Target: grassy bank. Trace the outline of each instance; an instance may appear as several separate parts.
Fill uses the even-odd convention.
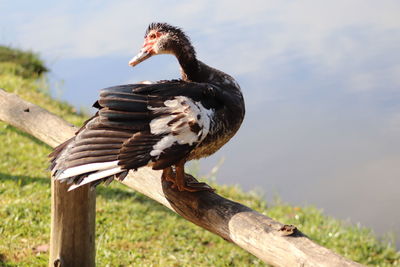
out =
[[[96,262],[98,266],[191,266],[195,264],[199,266],[263,266],[264,264],[251,255],[226,241],[191,224],[152,200],[117,183],[112,183],[109,187],[99,186],[97,192],[96,244],[97,254]],[[47,164],[47,156],[51,148],[30,136],[0,121],[0,266],[47,266],[48,255],[47,248],[49,236],[50,214],[50,187],[49,174],[46,170]],[[364,264],[374,266],[400,266],[400,255],[390,243],[379,241],[369,229],[357,226],[348,225],[340,221],[323,215],[322,212],[312,207],[294,207],[282,203],[268,204],[255,194],[244,193],[237,187],[214,185],[221,195],[242,203],[256,210],[287,224],[294,224],[312,239],[344,256]],[[83,116],[76,114],[71,106],[51,98],[48,93],[47,82],[42,78],[47,69],[36,55],[0,46],[0,88],[16,93],[25,99],[45,108],[74,124],[79,125],[85,120]]]

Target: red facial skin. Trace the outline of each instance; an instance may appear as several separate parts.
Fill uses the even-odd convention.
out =
[[[144,43],[142,47],[142,49],[144,49],[149,53],[153,54],[154,53],[153,49],[153,45],[155,44],[157,39],[163,34],[159,32],[154,32],[149,34],[148,34],[145,39]]]

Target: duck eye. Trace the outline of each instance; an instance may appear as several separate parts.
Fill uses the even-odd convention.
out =
[[[153,40],[154,39],[156,38],[156,34],[154,33],[153,33],[149,35],[149,39]]]

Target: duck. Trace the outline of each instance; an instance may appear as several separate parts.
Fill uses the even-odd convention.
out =
[[[95,186],[102,182],[109,183],[115,179],[123,180],[131,169],[135,171],[143,167],[149,167],[155,170],[162,170],[161,178],[169,182],[171,187],[181,191],[194,192],[214,189],[204,183],[190,180],[185,175],[185,162],[206,157],[212,155],[231,139],[241,126],[245,113],[244,98],[240,87],[233,77],[198,60],[192,43],[181,28],[165,23],[156,22],[149,25],[146,31],[143,45],[138,54],[129,61],[129,66],[134,67],[155,55],[170,54],[176,58],[180,66],[181,79],[163,80],[155,82],[146,81],[138,83],[113,86],[100,90],[100,96],[93,106],[97,111],[75,134],[75,136],[60,145],[50,154],[51,162],[50,168],[52,177],[58,181],[70,183],[69,191],[86,184]]]

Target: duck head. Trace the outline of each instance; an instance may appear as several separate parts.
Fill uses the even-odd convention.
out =
[[[179,59],[184,58],[187,60],[191,59],[195,59],[195,51],[188,38],[185,34],[180,28],[170,25],[166,23],[151,23],[148,27],[145,34],[144,41],[143,45],[139,53],[135,56],[129,61],[129,65],[133,67],[144,61],[154,55],[163,54],[171,54],[175,56]]]

